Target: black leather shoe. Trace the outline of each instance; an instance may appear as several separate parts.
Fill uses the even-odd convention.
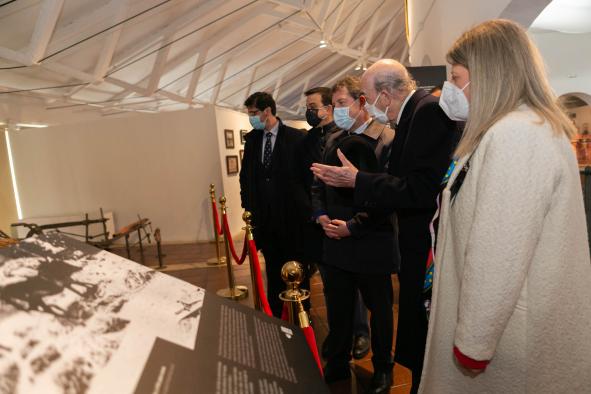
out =
[[[324,369],[324,379],[327,384],[335,383],[335,382],[348,379],[352,376],[348,364],[343,366],[335,367],[331,366],[331,364],[327,364]]]
[[[384,394],[389,393],[391,387],[393,383],[393,376],[392,371],[387,372],[383,372],[377,371],[373,375],[369,389],[366,392],[366,394]]]
[[[358,360],[363,358],[364,357],[369,353],[370,347],[370,341],[369,337],[365,336],[357,336],[354,341],[353,348],[353,357]]]

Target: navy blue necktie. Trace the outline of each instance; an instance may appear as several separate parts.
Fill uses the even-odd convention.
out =
[[[272,137],[272,133],[270,132],[266,132],[265,135],[266,140],[265,143],[264,149],[263,164],[266,169],[270,168],[271,163],[272,145],[271,139]]]

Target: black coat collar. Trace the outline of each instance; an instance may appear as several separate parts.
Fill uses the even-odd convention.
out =
[[[334,121],[333,121],[321,127],[316,127],[312,128],[307,132],[312,135],[321,136],[323,135],[327,137],[333,133],[340,130],[336,125]]]
[[[401,115],[400,122],[396,125],[396,129],[400,129],[402,127],[406,127],[412,118],[416,107],[419,102],[425,97],[429,95],[427,91],[423,89],[417,89],[406,104]]]

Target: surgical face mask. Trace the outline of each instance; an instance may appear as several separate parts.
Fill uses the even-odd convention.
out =
[[[318,116],[319,109],[307,109],[306,112],[306,120],[309,125],[313,127],[317,127],[326,117],[326,115],[322,118]]]
[[[373,104],[370,104],[366,102],[365,107],[368,112],[374,119],[380,123],[385,124],[389,122],[388,115],[387,117],[387,112],[389,108],[389,106],[387,107],[385,111],[383,111],[377,108],[376,104],[381,94],[381,91],[376,98],[376,99]]]
[[[265,126],[265,122],[262,122],[259,115],[249,115],[249,121],[251,125],[254,129],[264,130]]]
[[[461,90],[454,84],[448,81],[445,81],[440,95],[439,105],[450,119],[456,121],[466,121],[469,113],[469,103],[463,91],[470,83],[469,81]]]
[[[348,107],[341,107],[335,108],[333,113],[335,124],[340,128],[344,130],[350,130],[359,115],[359,114],[354,118],[349,117],[349,110],[350,106]]]

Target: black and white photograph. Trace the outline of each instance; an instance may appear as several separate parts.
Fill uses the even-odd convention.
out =
[[[226,159],[227,175],[234,175],[238,173],[239,171],[239,163],[238,156],[236,155],[229,155],[225,157],[227,158]]]
[[[234,138],[234,131],[231,129],[225,129],[224,131],[225,145],[226,149],[234,149],[235,145]]]
[[[0,250],[0,378],[4,392],[71,392],[86,393],[92,384],[101,387],[106,392],[131,392],[138,380],[155,338],[159,337],[182,347],[193,349],[201,315],[204,293],[201,289],[118,256],[89,246],[62,235],[53,235],[46,237],[34,237],[21,241],[19,245]]]
[[[245,145],[246,140],[245,138],[246,136],[249,132],[249,130],[241,129],[240,130],[240,139],[241,145]]]

